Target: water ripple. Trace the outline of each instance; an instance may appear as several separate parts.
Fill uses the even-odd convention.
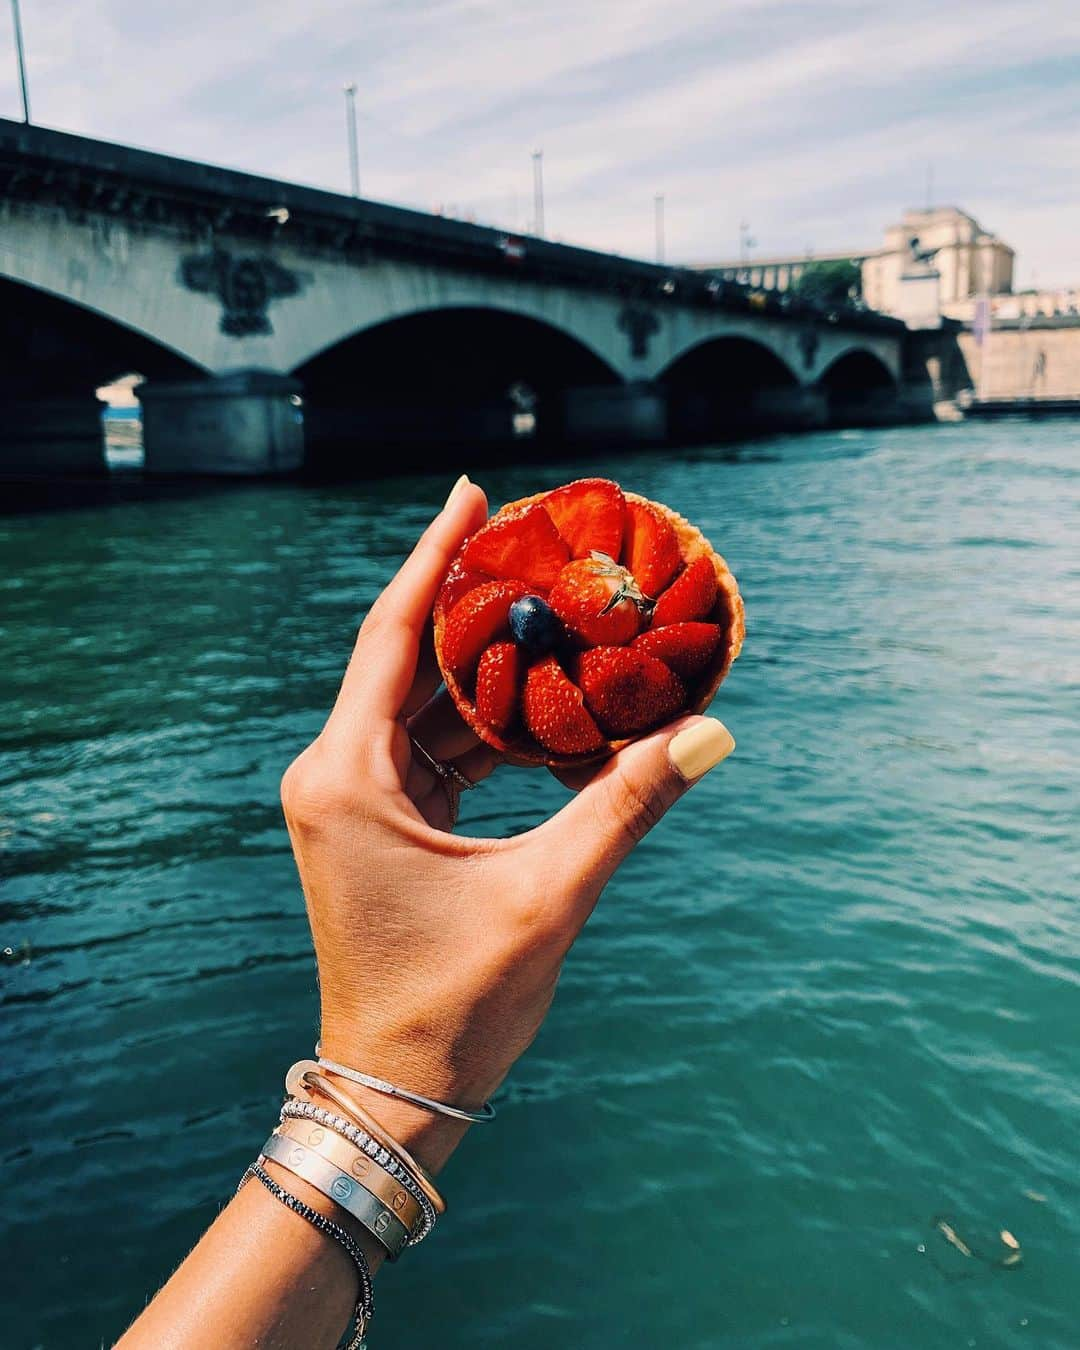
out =
[[[608,890],[567,965],[549,1023],[499,1095],[499,1125],[471,1135],[445,1175],[454,1206],[445,1232],[381,1289],[380,1344],[547,1347],[553,1333],[586,1350],[657,1344],[687,1350],[885,1350],[889,1347],[1073,1350],[1080,1313],[1076,1276],[1080,1056],[1074,1033],[1080,969],[1077,691],[1080,687],[1080,502],[1074,428],[1046,423],[825,433],[715,450],[592,457],[580,465],[687,510],[721,548],[741,579],[751,622],[746,652],[716,702],[740,742],[737,755],[655,830]],[[13,954],[0,968],[8,1051],[0,1060],[0,1086],[9,1104],[8,1193],[21,1272],[6,1271],[5,1346],[108,1344],[218,1208],[274,1118],[285,1065],[311,1048],[317,1001],[313,957],[276,795],[282,768],[320,728],[361,615],[444,495],[445,479],[415,476],[341,489],[264,485],[0,517],[0,657],[7,715],[0,731],[0,935]],[[568,797],[548,775],[516,770],[464,800],[464,831],[504,837],[528,829]],[[944,1214],[978,1246],[1006,1227],[1024,1243],[1022,1267],[995,1271],[944,1242],[934,1218]],[[495,502],[560,482],[574,466],[489,467],[479,475]]]

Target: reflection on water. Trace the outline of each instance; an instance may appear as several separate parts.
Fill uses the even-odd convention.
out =
[[[1080,477],[1075,426],[1064,423],[832,433],[727,448],[600,458],[578,465],[482,472],[496,502],[586,471],[603,471],[690,514],[727,554],[748,599],[748,645],[717,702],[740,748],[642,847],[613,884],[568,965],[549,1025],[507,1086],[498,1125],[469,1137],[445,1176],[453,1211],[434,1240],[380,1280],[379,1346],[610,1346],[855,1348],[1074,1346],[1080,1311],[1073,1257],[1080,1241],[1075,1186],[1080,1125],[1077,717],[1080,682]],[[360,616],[465,464],[441,474],[346,487],[251,485],[210,492],[108,485],[94,505],[0,517],[0,655],[6,711],[0,767],[0,996],[4,1004],[7,1193],[6,1348],[108,1343],[219,1207],[273,1119],[283,1068],[312,1047],[316,993],[304,917],[275,795],[283,765],[319,729]],[[565,796],[543,773],[514,770],[465,801],[464,829],[501,835],[526,828]]]

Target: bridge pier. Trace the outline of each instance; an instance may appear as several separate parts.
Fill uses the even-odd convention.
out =
[[[315,396],[305,403],[306,467],[316,475],[371,474],[440,467],[447,454],[465,450],[475,458],[494,457],[515,443],[511,405],[508,399],[480,398],[469,404],[442,397],[399,395],[395,398],[372,398],[337,404]]]
[[[932,420],[933,408],[929,382],[925,387],[907,383],[899,385],[890,385],[875,389],[833,392],[828,398],[828,425],[836,427],[862,427],[885,426]]]
[[[65,475],[96,476],[105,474],[104,435],[101,414],[103,405],[94,396],[29,399],[0,403],[0,476],[19,476],[48,477]]]
[[[824,391],[815,386],[769,386],[743,392],[706,392],[673,390],[670,397],[670,419],[672,440],[676,443],[698,443],[728,439],[744,435],[820,428],[828,424],[828,402]]]
[[[751,398],[748,413],[753,430],[765,432],[772,431],[808,430],[824,427],[828,419],[828,404],[824,392],[813,386],[793,385],[757,390]]]
[[[662,444],[668,437],[667,393],[658,385],[642,382],[621,385],[606,385],[570,388],[562,395],[561,424],[563,438],[569,442],[588,445],[625,445]]]
[[[143,415],[144,471],[149,474],[176,475],[257,476],[288,474],[301,468],[304,458],[304,430],[299,381],[272,371],[240,370],[201,380],[145,383],[136,388]]]

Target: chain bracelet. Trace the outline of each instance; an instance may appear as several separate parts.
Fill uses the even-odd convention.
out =
[[[348,1233],[332,1220],[310,1207],[274,1180],[262,1167],[261,1158],[246,1169],[237,1187],[238,1192],[252,1176],[256,1177],[267,1190],[280,1202],[325,1235],[334,1239],[343,1249],[354,1263],[359,1279],[359,1292],[353,1315],[355,1330],[344,1350],[362,1350],[366,1330],[374,1312],[374,1301],[372,1280],[367,1260],[363,1252]]]

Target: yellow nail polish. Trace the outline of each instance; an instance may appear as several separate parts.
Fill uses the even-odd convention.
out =
[[[466,474],[462,474],[457,480],[453,486],[447,498],[443,510],[447,509],[459,494],[462,489],[471,482]]]
[[[735,741],[724,724],[715,718],[709,718],[677,734],[668,744],[668,755],[676,770],[686,779],[692,781],[699,778],[726,758],[735,749]]]

